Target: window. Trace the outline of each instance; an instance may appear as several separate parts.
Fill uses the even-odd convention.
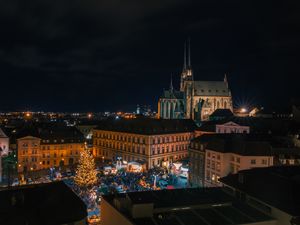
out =
[[[214,171],[215,169],[215,163],[216,162],[212,161],[212,166],[211,167]]]
[[[265,165],[267,164],[267,160],[266,159],[262,159],[262,164]]]
[[[251,159],[250,163],[253,165],[256,164],[256,160],[255,159]]]
[[[206,174],[206,180],[210,180],[210,171],[207,171]]]
[[[238,164],[239,162],[240,164],[240,158],[238,156],[236,160]]]

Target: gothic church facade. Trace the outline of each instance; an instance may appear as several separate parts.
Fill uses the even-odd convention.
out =
[[[226,73],[223,81],[194,81],[193,71],[191,66],[190,45],[188,42],[188,57],[186,57],[186,44],[184,48],[184,63],[183,70],[181,74],[180,90],[176,90],[173,88],[172,79],[169,90],[164,90],[163,95],[159,98],[158,107],[158,117],[165,119],[192,119],[198,122],[208,120],[210,115],[217,109],[229,109],[233,111],[232,97],[227,80]]]

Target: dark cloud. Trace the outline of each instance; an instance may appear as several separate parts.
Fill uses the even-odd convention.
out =
[[[229,79],[235,99],[251,99],[255,104],[276,105],[298,95],[297,88],[300,70],[298,66],[300,29],[299,3],[295,1],[215,1],[193,1],[171,0],[161,1],[113,0],[107,1],[91,0],[87,1],[73,0],[33,0],[29,1],[13,0],[2,0],[0,4],[0,71],[2,82],[2,92],[9,93],[2,101],[1,109],[17,109],[28,108],[50,110],[128,110],[136,104],[150,104],[156,107],[156,101],[163,88],[168,86],[171,72],[178,85],[182,62],[183,41],[190,36],[192,41],[192,62],[196,79],[222,79],[225,72],[229,72]]]

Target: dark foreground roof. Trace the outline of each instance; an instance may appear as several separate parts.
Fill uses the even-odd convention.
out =
[[[231,110],[229,109],[217,109],[209,116],[212,117],[216,117],[229,118],[233,116],[233,114]]]
[[[196,127],[194,121],[185,119],[156,119],[141,118],[137,119],[128,119],[110,120],[102,121],[99,125],[95,130],[101,130],[121,132],[140,134],[150,135],[159,134],[180,133],[189,132],[193,132]]]
[[[7,225],[55,225],[66,224],[83,220],[87,217],[87,210],[85,205],[76,194],[72,191],[62,182],[54,182],[54,183],[26,186],[0,191],[0,224]]]
[[[251,196],[256,198],[265,203],[281,210],[293,216],[300,216],[300,166],[282,166],[278,167],[258,168],[253,169],[240,171],[238,174],[231,175],[221,178],[221,182],[244,192]]]
[[[130,213],[130,208],[128,211],[119,208],[121,213],[135,224],[138,225],[190,225],[211,225],[220,224],[224,225],[231,224],[245,224],[273,220],[270,217],[249,206],[238,201],[233,197],[223,192],[221,188],[192,188],[188,189],[182,189],[168,190],[154,191],[138,192],[123,194],[104,196],[102,197],[113,206],[115,198],[123,198],[130,199],[133,205],[152,203],[154,204],[154,209],[151,217],[133,218]]]

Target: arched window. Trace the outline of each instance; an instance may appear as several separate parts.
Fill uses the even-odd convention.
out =
[[[227,103],[228,102],[224,101],[224,106],[225,110],[227,107]]]

